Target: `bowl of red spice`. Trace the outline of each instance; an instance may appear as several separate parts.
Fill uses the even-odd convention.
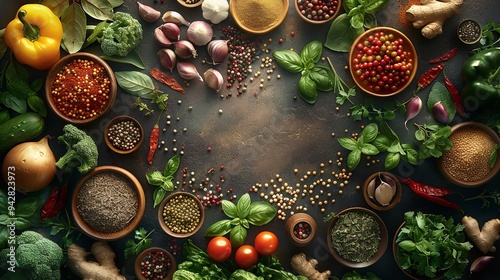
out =
[[[368,30],[360,35],[354,42],[351,48],[349,56],[349,64],[350,72],[357,86],[367,93],[374,96],[381,97],[387,97],[395,95],[399,93],[408,87],[416,74],[418,63],[417,54],[414,46],[408,37],[401,32],[393,28],[387,27],[377,27]]]
[[[438,168],[443,176],[450,182],[458,186],[471,188],[483,185],[496,176],[500,170],[500,159],[497,155],[500,144],[500,138],[496,132],[485,124],[473,121],[458,123],[451,128],[451,134],[448,139],[454,144],[451,149],[444,152],[437,162]]]
[[[158,247],[151,247],[141,252],[136,258],[134,265],[134,269],[136,277],[140,280],[155,279],[163,279],[168,280],[172,279],[173,274],[176,269],[176,261],[172,254],[165,249]]]
[[[256,34],[262,34],[267,33],[275,29],[283,22],[287,15],[289,7],[289,0],[231,0],[229,3],[229,11],[235,23],[243,30],[249,33]]]
[[[184,192],[177,192],[169,195],[159,204],[158,211],[158,220],[161,227],[169,236],[176,238],[186,238],[192,236],[198,231],[199,231],[203,224],[205,216],[205,211],[203,205],[198,197],[190,193]]]
[[[293,0],[296,11],[304,21],[314,24],[323,24],[329,22],[335,18],[339,13],[342,8],[341,4],[341,0]]]
[[[90,53],[79,52],[64,56],[54,65],[50,69],[46,77],[45,90],[46,97],[50,110],[60,118],[66,122],[76,125],[82,125],[92,123],[110,111],[116,98],[117,90],[117,82],[111,67],[100,57]]]
[[[109,121],[104,130],[104,138],[106,143],[109,148],[116,153],[121,154],[128,154],[138,150],[142,143],[144,138],[144,132],[142,126],[137,119],[126,115],[121,115],[123,116],[118,116]]]
[[[80,179],[74,190],[72,198],[72,213],[76,226],[85,234],[94,239],[104,241],[112,241],[122,238],[127,235],[135,229],[143,217],[145,210],[145,196],[142,186],[136,177],[128,171],[120,167],[114,166],[99,166]]]

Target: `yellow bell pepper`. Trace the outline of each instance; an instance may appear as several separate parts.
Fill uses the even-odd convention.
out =
[[[28,65],[38,70],[46,70],[56,63],[60,58],[60,47],[63,30],[61,22],[57,16],[46,6],[39,4],[26,4],[19,9],[15,19],[10,22],[5,29],[4,38],[6,44],[12,51],[16,58],[20,63]]]

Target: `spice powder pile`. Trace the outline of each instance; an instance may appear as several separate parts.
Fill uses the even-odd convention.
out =
[[[276,24],[283,10],[283,1],[279,0],[252,0],[242,1],[240,0],[238,4],[235,5],[235,14],[237,14],[243,24],[244,25],[253,30],[263,30],[268,28]]]
[[[443,166],[454,179],[466,182],[475,182],[480,180],[487,176],[490,171],[489,160],[490,157],[495,150],[495,143],[488,133],[478,128],[463,128],[452,133],[449,138],[453,145],[453,146],[450,150],[443,153],[442,160]]]
[[[77,196],[77,210],[84,221],[92,228],[97,231],[107,233],[117,232],[125,228],[136,215],[138,208],[138,198],[129,181],[122,175],[110,172],[103,172],[95,175],[88,179],[81,188]]]

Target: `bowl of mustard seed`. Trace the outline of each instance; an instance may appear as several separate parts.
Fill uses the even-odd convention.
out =
[[[144,132],[141,124],[135,118],[125,115],[114,117],[107,125],[104,130],[104,138],[106,143],[109,148],[116,153],[121,154],[128,154],[133,152],[137,150],[141,145],[143,141],[144,137]]]
[[[158,208],[158,220],[161,227],[169,236],[176,238],[186,238],[192,236],[202,227],[205,216],[205,211],[202,203],[195,195],[185,192],[176,192],[166,197],[160,204]]]

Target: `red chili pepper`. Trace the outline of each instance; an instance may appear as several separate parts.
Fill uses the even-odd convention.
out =
[[[459,205],[442,197],[452,193],[450,189],[445,188],[441,188],[420,183],[415,181],[410,178],[404,178],[397,176],[404,184],[408,185],[413,192],[418,195],[428,200],[443,206],[451,208],[456,210],[461,209]]]
[[[67,197],[67,193],[68,187],[67,183],[64,183],[59,191],[58,200],[57,198],[57,203],[54,208],[54,211],[51,212],[52,216],[54,216],[58,214],[64,207],[66,202]]]
[[[430,201],[446,207],[453,208],[451,209],[459,210],[460,208],[460,206],[454,202],[448,200],[441,197],[428,195],[418,194],[418,193],[416,194]]]
[[[53,210],[56,204],[58,196],[59,190],[58,186],[54,186],[51,190],[51,191],[42,208],[41,213],[41,219],[43,220],[51,217],[49,217],[49,216]]]
[[[153,161],[154,155],[158,147],[159,131],[159,125],[157,124],[155,124],[152,130],[151,129],[149,144],[149,150],[147,160],[150,165],[154,162]]]
[[[445,73],[444,75],[444,81],[445,85],[449,92],[452,98],[454,104],[456,108],[458,114],[462,117],[467,117],[463,104],[463,102],[460,94],[456,88],[446,75]]]
[[[433,67],[422,74],[419,79],[417,83],[418,88],[416,89],[419,90],[424,88],[434,81],[444,68],[444,64],[440,64],[434,67]]]
[[[459,52],[458,48],[454,48],[449,51],[445,53],[440,56],[429,60],[428,62],[431,64],[435,64],[450,60],[451,59]]]

